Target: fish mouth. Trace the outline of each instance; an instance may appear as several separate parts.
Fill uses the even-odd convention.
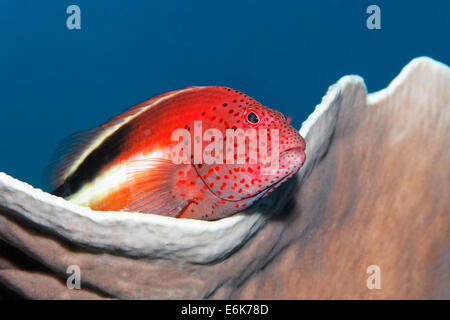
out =
[[[258,194],[259,199],[268,195],[285,182],[297,173],[304,164],[306,158],[304,150],[305,149],[303,145],[299,145],[301,146],[296,146],[288,148],[280,152],[279,158],[281,166],[283,162],[281,162],[289,156],[294,156],[299,157],[300,160],[286,172],[285,176],[281,179],[268,186],[259,193]]]
[[[296,156],[297,159],[297,156],[300,160],[296,163],[299,167],[300,168],[304,163],[306,159],[306,156],[304,151],[305,149],[303,145],[295,145],[297,146],[290,147],[283,150],[279,152],[279,154],[278,159],[281,164],[282,158],[286,158],[290,155]],[[269,148],[267,154],[271,153],[272,148]]]
[[[244,197],[238,200],[234,200],[220,196],[213,190],[211,188],[198,171],[195,165],[192,164],[196,173],[206,186],[207,190],[212,193],[211,194],[219,199],[224,200],[228,202],[238,202],[253,198],[255,202],[270,193],[298,172],[305,160],[304,146],[298,145],[286,149],[280,152],[279,153],[279,164],[281,164],[282,160],[290,156],[299,156],[301,161],[297,161],[294,166],[290,166],[290,168],[282,178],[269,185],[265,188],[254,194],[250,196]]]
[[[297,173],[300,169],[304,163],[306,158],[304,151],[304,146],[300,145],[301,146],[296,146],[288,148],[279,153],[280,164],[282,159],[290,155],[296,155],[300,157],[300,161],[290,170],[288,172],[284,177],[276,181],[272,184],[263,189],[257,193],[253,195],[246,198],[246,199],[250,198],[254,198],[256,201],[268,195],[269,194],[289,179]]]
[[[298,146],[290,148],[289,148],[280,153],[280,157],[285,154],[290,152],[295,153],[297,153],[298,151],[301,160],[300,161],[300,166],[302,166],[306,160],[305,149],[303,146]]]
[[[284,150],[280,152],[280,157],[284,154],[290,151],[300,151],[304,156],[304,150],[303,146],[294,146],[296,147],[292,147]]]

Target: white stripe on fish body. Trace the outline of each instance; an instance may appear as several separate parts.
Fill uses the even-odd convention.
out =
[[[126,184],[129,177],[128,173],[129,163],[133,161],[137,161],[155,159],[168,159],[168,152],[162,152],[160,149],[151,153],[141,153],[108,169],[97,177],[92,181],[84,184],[79,190],[66,199],[80,205],[85,206],[89,206],[93,203],[104,198],[113,192],[119,189]]]

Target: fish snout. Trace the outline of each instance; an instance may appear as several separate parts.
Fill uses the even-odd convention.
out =
[[[289,126],[289,128],[286,135],[282,136],[280,142],[280,159],[284,157],[288,159],[289,164],[294,164],[299,167],[297,170],[302,166],[306,158],[305,153],[306,144],[304,139],[295,128]],[[285,156],[290,155],[287,157]]]

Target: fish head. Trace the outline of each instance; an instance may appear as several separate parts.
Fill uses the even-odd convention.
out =
[[[197,133],[193,137],[196,142],[202,140],[202,156],[200,162],[192,157],[193,164],[199,177],[207,189],[223,201],[236,203],[236,208],[247,207],[260,198],[268,194],[296,173],[301,167],[305,160],[305,141],[282,113],[264,106],[255,100],[233,89],[224,88],[228,94],[224,96],[220,102],[216,101],[202,111],[201,126],[197,121],[197,130],[200,126],[202,136]]]

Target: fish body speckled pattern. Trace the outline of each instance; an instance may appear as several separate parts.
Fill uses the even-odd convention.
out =
[[[299,170],[305,159],[305,141],[280,112],[267,108],[243,93],[233,89],[219,86],[203,87],[190,87],[165,93],[132,107],[99,127],[74,134],[63,141],[50,168],[49,176],[54,188],[53,194],[96,210],[142,212],[181,218],[216,220],[243,210],[259,199],[267,195]],[[252,128],[260,140],[263,131],[269,133],[276,130],[279,137],[279,159],[277,169],[270,174],[262,174],[268,163],[252,162],[249,158],[251,148],[246,145],[244,163],[238,161],[238,153],[234,151],[234,162],[224,158],[223,163],[197,162],[192,154],[188,160],[177,164],[173,160],[174,148],[180,143],[171,136],[179,129],[185,130],[193,141],[191,148],[198,142],[194,126],[200,126],[203,133],[212,128],[226,137],[227,131],[241,129],[246,132]],[[201,143],[201,155],[215,141],[213,137]],[[223,139],[220,151],[230,147]],[[271,135],[267,134],[267,146],[272,146]],[[260,147],[259,143],[255,150],[259,155]]]

